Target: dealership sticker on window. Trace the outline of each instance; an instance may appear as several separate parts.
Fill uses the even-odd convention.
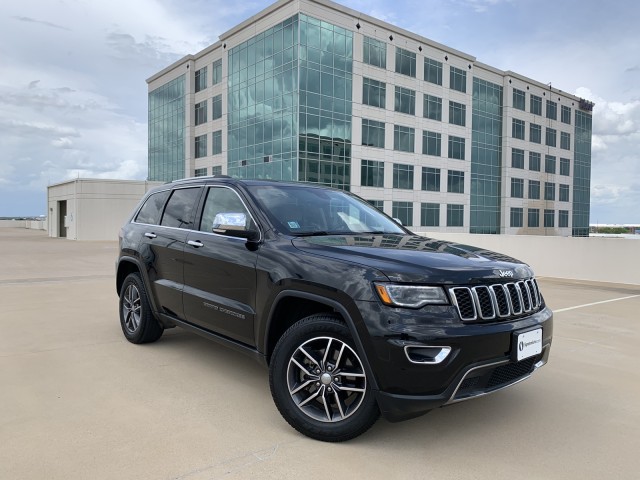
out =
[[[299,224],[295,221],[289,221],[288,224],[289,228],[294,229],[298,229],[300,228]]]

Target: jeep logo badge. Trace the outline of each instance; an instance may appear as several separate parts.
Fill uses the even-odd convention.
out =
[[[514,275],[513,271],[509,270],[498,270],[498,275],[503,278],[506,277],[513,277]]]

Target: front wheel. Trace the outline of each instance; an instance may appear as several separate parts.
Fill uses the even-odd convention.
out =
[[[135,344],[149,343],[158,340],[161,336],[164,330],[153,315],[142,279],[138,273],[131,273],[125,278],[120,291],[119,312],[120,310],[120,321],[123,333],[127,340]]]
[[[363,363],[355,349],[349,330],[346,325],[333,315],[322,314],[309,316],[290,327],[276,345],[270,364],[270,385],[275,404],[286,421],[301,433],[315,439],[332,442],[345,441],[362,434],[374,424],[380,414]]]

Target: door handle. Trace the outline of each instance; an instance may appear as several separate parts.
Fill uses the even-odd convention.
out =
[[[188,243],[188,245],[198,248],[203,247],[204,245],[203,243],[199,241],[190,240],[186,243]]]
[[[144,235],[145,237],[150,238],[152,239],[157,237],[157,235],[153,233],[146,232]]]

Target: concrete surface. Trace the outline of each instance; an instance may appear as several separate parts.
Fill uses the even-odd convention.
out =
[[[368,433],[346,444],[326,444],[305,438],[287,425],[271,401],[266,370],[249,358],[184,331],[173,329],[155,344],[140,347],[128,343],[120,331],[113,275],[117,246],[114,242],[75,242],[47,238],[46,232],[18,229],[1,229],[0,242],[0,479],[242,479],[246,478],[499,479],[639,479],[640,455],[640,332],[637,313],[640,309],[640,287],[540,279],[541,290],[556,312],[555,333],[550,362],[526,382],[490,396],[440,409],[408,422],[393,424],[380,420]]]

